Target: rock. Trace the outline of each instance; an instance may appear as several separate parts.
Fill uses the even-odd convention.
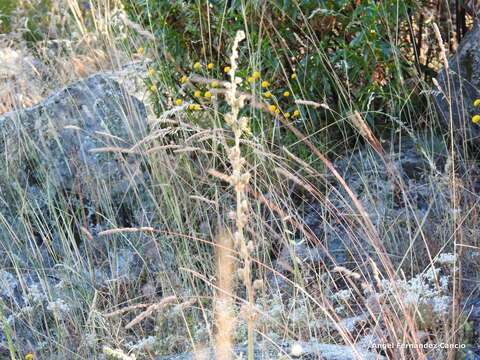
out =
[[[0,301],[8,307],[3,310],[15,329],[15,341],[19,348],[36,343],[34,329],[42,329],[42,316],[37,317],[40,323],[26,324],[21,316],[27,316],[33,307],[42,305],[44,310],[53,316],[62,316],[75,307],[70,289],[84,286],[87,280],[100,287],[115,281],[120,282],[137,281],[144,264],[135,252],[123,243],[114,248],[108,244],[111,237],[97,237],[98,231],[117,226],[137,226],[136,214],[152,205],[143,188],[148,186],[148,174],[141,164],[142,159],[138,154],[124,152],[146,136],[147,130],[146,107],[108,74],[99,73],[65,87],[34,106],[0,116],[0,219],[0,243],[15,256],[3,256],[0,262],[0,269],[22,269],[17,271],[0,270]],[[75,262],[77,258],[70,252],[73,247],[79,259],[89,257],[89,270]],[[42,278],[37,276],[32,262],[44,270]],[[128,234],[129,241],[142,238],[142,234]],[[72,278],[67,269],[75,268],[76,275]],[[104,261],[109,255],[117,261]],[[3,333],[0,329],[0,354]],[[44,294],[48,288],[48,299]]]
[[[136,179],[141,179],[140,162],[131,156],[118,152],[112,152],[104,149],[128,149],[146,134],[146,112],[142,103],[130,95],[114,80],[101,74],[97,74],[75,83],[55,93],[36,106],[23,110],[7,113],[0,117],[0,163],[5,164],[0,167],[0,196],[6,204],[13,204],[21,191],[39,208],[44,208],[57,196],[68,193],[68,202],[82,202],[85,206],[96,200],[99,202],[103,193],[108,192],[109,198],[121,197]]]
[[[144,77],[150,64],[150,61],[144,59],[140,61],[128,63],[119,69],[105,73],[108,77],[119,83],[122,87],[128,91],[128,94],[140,100],[148,109],[150,93],[146,85]]]
[[[466,301],[462,306],[465,308],[465,313],[468,314],[469,323],[464,326],[464,332],[466,333],[466,337],[470,337],[473,341],[473,345],[475,346],[474,350],[480,354],[480,297],[476,296]],[[470,328],[467,332],[467,330],[470,326]]]
[[[0,118],[0,143],[2,160],[8,165],[15,161],[18,167],[6,171],[17,171],[22,179],[31,184],[43,177],[35,170],[40,170],[39,165],[45,165],[44,169],[50,172],[57,185],[71,188],[75,181],[85,180],[85,175],[108,177],[119,170],[114,158],[93,151],[97,148],[115,147],[127,148],[139,140],[146,130],[145,111],[142,103],[130,96],[115,81],[98,74],[71,85],[49,97],[42,103],[29,109],[8,113]]]
[[[364,350],[358,347],[354,348],[349,346],[332,344],[314,343],[311,342],[300,345],[304,348],[304,352],[301,358],[304,359],[313,359],[336,360],[353,360],[357,359],[368,360],[378,360],[385,359],[384,357],[376,353]]]
[[[290,346],[273,345],[257,346],[255,350],[254,359],[285,359],[292,358],[302,360],[318,359],[327,360],[355,360],[359,359],[366,360],[381,360],[386,358],[378,354],[358,347],[354,349],[350,346],[331,344],[320,343],[316,341],[300,342],[295,343]],[[213,349],[202,350],[198,353],[187,353],[160,357],[156,360],[192,360],[198,358],[212,360],[216,358]],[[247,350],[246,346],[240,346],[235,348],[235,358],[246,358]]]
[[[435,100],[440,118],[447,127],[449,124],[449,103],[448,98],[451,98],[452,116],[454,131],[466,141],[472,144],[477,148],[480,148],[480,124],[474,124],[471,120],[472,116],[476,114],[480,114],[480,109],[473,106],[474,99],[480,98],[480,26],[477,21],[472,30],[468,32],[461,42],[455,54],[450,58],[448,76],[444,68],[438,76],[437,79],[442,92],[435,90]],[[448,90],[450,85],[450,96]]]
[[[412,230],[408,228],[409,219],[415,216],[422,219],[421,227],[424,235],[429,238],[438,239],[444,214],[448,212],[450,193],[445,185],[444,166],[442,162],[448,153],[441,138],[426,136],[413,139],[405,137],[384,143],[387,159],[394,169],[394,177],[389,173],[382,158],[367,148],[361,148],[334,161],[334,165],[363,206],[370,219],[375,227],[385,240],[388,251],[400,255],[409,248],[397,239],[412,238],[412,231],[417,231],[418,227]],[[366,258],[375,252],[369,239],[359,226],[352,226],[351,222],[357,211],[346,191],[333,176],[327,173],[327,178],[333,191],[328,191],[326,197],[328,201],[321,201],[307,196],[307,204],[300,213],[306,226],[311,230],[328,250],[331,256],[324,258],[327,266],[341,265],[348,266],[355,263],[352,259]],[[322,260],[317,256],[306,260],[317,264]],[[426,251],[420,244],[417,250]],[[388,249],[389,244],[396,246]],[[401,188],[397,182],[402,182]]]
[[[52,268],[69,253],[64,241],[67,236],[72,246],[80,246],[81,257],[91,252],[94,259],[96,282],[101,284],[113,279],[125,281],[139,274],[144,264],[129,248],[117,249],[123,262],[112,268],[104,260],[107,255],[110,237],[97,238],[98,232],[107,228],[141,226],[153,205],[153,201],[146,189],[150,183],[149,173],[142,165],[142,156],[122,151],[130,148],[147,134],[147,115],[143,103],[131,95],[107,73],[99,73],[70,85],[50,96],[36,106],[0,115],[0,213],[6,220],[0,224],[0,242],[23,248],[27,244],[36,244],[43,267]],[[28,251],[19,250],[24,267],[29,269],[32,258]],[[142,233],[127,235],[130,241],[142,238]],[[10,267],[7,256],[0,267]],[[10,230],[14,232],[17,240],[12,241]],[[3,223],[9,223],[10,231],[5,227]],[[84,241],[89,237],[95,241]]]

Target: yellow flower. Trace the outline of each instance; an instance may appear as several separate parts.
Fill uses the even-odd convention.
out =
[[[147,72],[147,75],[151,77],[155,75],[155,69],[150,67]]]
[[[478,107],[480,106],[480,99],[476,99],[473,103],[473,106]]]
[[[146,52],[145,51],[144,47],[140,47],[137,49],[137,53],[140,55],[142,55]]]
[[[296,73],[292,73],[291,75],[291,79],[293,80],[297,79],[297,77]]]
[[[269,82],[264,80],[264,81],[261,82],[261,87],[263,88],[267,88],[269,86]]]
[[[228,74],[231,70],[231,67],[229,66],[225,66],[223,70],[225,71],[223,72]]]
[[[293,113],[293,117],[299,117],[300,115],[300,111],[299,110],[295,110]]]
[[[176,99],[175,102],[176,105],[178,106],[182,105],[183,101],[182,99]]]
[[[248,82],[250,83],[254,83],[256,80],[253,76],[249,76],[247,79]]]
[[[472,122],[475,124],[479,124],[480,122],[480,115],[476,114],[478,115],[474,115],[472,118]]]
[[[30,352],[25,355],[25,360],[34,360],[34,358],[35,358],[33,353]]]
[[[214,64],[213,63],[209,63],[207,66],[207,70],[208,69],[210,70],[214,68]]]
[[[216,81],[212,81],[211,86],[213,88],[217,88],[218,86],[218,82]]]
[[[150,89],[152,92],[156,92],[157,90],[157,86],[156,85],[152,85],[151,84]]]
[[[252,75],[252,77],[256,80],[258,80],[260,77],[260,72],[258,71],[254,71]]]
[[[201,106],[198,104],[190,104],[188,108],[188,109],[192,111],[196,111],[201,110]]]
[[[268,107],[271,112],[275,112],[277,109],[277,107],[276,106],[272,104],[273,105],[269,105],[269,107]]]
[[[280,112],[280,109],[276,108],[278,109],[275,109],[275,112],[277,115],[280,114],[281,110]]]
[[[290,95],[289,91],[285,91],[283,94],[284,97],[289,97]]]
[[[266,91],[268,92],[265,92],[264,96],[267,98],[271,98],[272,94],[270,91]]]
[[[185,75],[183,75],[180,80],[180,81],[182,84],[187,82],[188,81],[188,77]]]
[[[290,118],[290,113],[288,112],[287,111],[284,115],[284,116],[286,119]]]
[[[199,70],[200,70],[202,66],[201,65],[199,62],[196,62],[193,66],[194,69],[198,71]]]
[[[210,99],[212,97],[212,93],[210,91],[206,91],[204,94],[204,97],[208,99]]]
[[[200,97],[201,96],[201,92],[198,90],[197,89],[194,93],[194,97]]]

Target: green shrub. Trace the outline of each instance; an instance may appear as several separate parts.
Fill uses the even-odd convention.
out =
[[[16,1],[14,0],[0,0],[0,32],[4,33],[8,31],[10,27],[10,16],[15,9],[16,7]]]
[[[412,77],[415,70],[412,61],[408,61],[407,56],[411,52],[406,23],[415,2],[359,0],[249,1],[197,1],[193,2],[154,0],[124,0],[125,7],[132,19],[153,32],[158,40],[158,54],[160,60],[156,68],[162,75],[162,79],[169,78],[168,85],[178,89],[180,75],[178,63],[186,73],[197,72],[206,76],[227,79],[222,70],[228,63],[228,47],[236,31],[242,29],[247,32],[248,49],[241,56],[239,76],[246,79],[255,71],[261,72],[261,80],[268,80],[270,87],[263,89],[258,84],[254,89],[245,81],[244,90],[253,92],[268,103],[276,105],[281,115],[288,112],[291,116],[295,110],[301,111],[302,126],[306,132],[311,133],[334,124],[328,131],[347,134],[344,120],[352,110],[360,110],[373,128],[380,129],[383,124],[389,124],[389,114],[403,116],[407,109],[404,99],[408,97],[404,79]],[[295,106],[294,99],[306,99],[328,104],[333,111],[322,109],[315,111]],[[272,123],[254,115],[251,129],[255,132]],[[201,62],[202,68],[196,70],[192,68],[195,62]],[[215,65],[211,72],[205,67],[209,62]],[[273,95],[268,98],[264,97],[267,90]],[[283,96],[286,90],[290,97]],[[194,100],[193,92],[188,96]]]
[[[51,0],[40,0],[19,2],[15,0],[0,0],[0,31],[5,33],[20,30],[15,28],[15,23],[20,23],[25,28],[22,34],[24,39],[29,43],[43,40],[47,37],[51,20],[52,4]]]

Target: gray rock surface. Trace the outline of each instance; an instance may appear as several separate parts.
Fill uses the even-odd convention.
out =
[[[140,168],[140,160],[133,155],[111,149],[128,149],[146,134],[146,112],[143,103],[128,94],[123,87],[109,77],[101,74],[96,74],[84,80],[79,81],[55,93],[36,106],[22,110],[5,114],[0,117],[0,200],[6,205],[4,215],[18,216],[15,206],[23,198],[28,198],[29,202],[35,204],[37,210],[45,211],[52,201],[66,200],[72,204],[72,208],[77,208],[74,202],[81,203],[86,213],[94,213],[95,203],[99,204],[104,200],[113,201],[115,207],[126,203],[125,194],[132,185],[143,181],[144,174]]]
[[[394,169],[394,174],[389,173],[383,160],[367,148],[361,148],[336,160],[334,165],[364,207],[370,219],[383,238],[392,240],[384,243],[404,244],[404,239],[411,238],[412,233],[407,230],[408,219],[414,216],[422,220],[422,230],[425,235],[433,238],[437,237],[444,214],[449,212],[449,193],[445,183],[445,167],[447,152],[443,139],[435,137],[412,139],[406,138],[386,143],[384,147],[390,164]],[[307,199],[302,215],[305,224],[325,245],[337,265],[348,266],[352,258],[370,257],[373,252],[369,241],[359,226],[353,226],[348,217],[357,212],[344,188],[328,173],[331,189],[337,189],[327,193],[328,202],[320,202],[315,199]],[[407,248],[388,249],[400,256]]]
[[[77,242],[81,244],[82,233],[80,226],[84,227],[95,237],[97,231],[114,226],[132,226],[140,223],[136,217],[144,216],[144,210],[150,203],[142,191],[148,182],[148,174],[142,167],[140,157],[135,154],[109,150],[128,149],[144,137],[147,131],[147,117],[144,104],[132,95],[108,74],[96,74],[74,83],[56,92],[36,106],[4,114],[0,118],[0,215],[3,221],[0,225],[0,243],[16,245],[36,243],[43,257],[43,265],[52,268],[57,260],[53,260],[52,253],[59,256],[66,253],[60,238],[64,228],[70,228]],[[120,253],[125,257],[123,266],[130,266],[130,276],[138,276],[139,261],[129,249]],[[125,268],[113,269],[106,267],[105,271],[100,271],[99,281],[125,276]],[[13,241],[5,227],[6,222],[21,241]],[[65,210],[60,215],[56,209],[58,203]],[[103,243],[96,240],[97,254]],[[20,251],[25,257],[26,265],[29,260],[26,251]],[[132,194],[132,189],[138,190],[140,194]],[[108,222],[103,221],[103,217],[108,217]],[[42,246],[46,241],[49,246]]]
[[[116,249],[117,262],[111,268],[105,258],[108,254],[108,239],[96,237],[99,230],[116,226],[132,226],[138,224],[136,213],[144,214],[144,210],[150,203],[143,190],[149,181],[147,171],[141,167],[141,158],[135,154],[122,151],[131,147],[147,134],[147,116],[144,104],[132,95],[109,74],[96,74],[61,89],[35,106],[4,114],[0,118],[0,245],[0,301],[7,306],[2,310],[10,325],[15,327],[17,344],[24,350],[28,344],[35,344],[33,328],[42,328],[41,317],[29,326],[18,319],[22,316],[42,307],[52,317],[60,317],[77,306],[76,297],[65,284],[71,284],[72,278],[65,269],[77,269],[75,286],[82,286],[90,281],[99,288],[113,280],[127,282],[136,279],[144,265],[135,252],[126,245]],[[75,264],[64,264],[64,259],[75,260],[68,253],[76,240],[79,258],[91,257],[95,272],[91,274]],[[48,275],[42,278],[30,270],[36,260]],[[95,239],[86,243],[80,225]],[[14,261],[5,255],[7,250],[18,255]],[[0,353],[5,339],[0,329]],[[140,238],[142,234],[131,234],[128,239]],[[25,271],[15,272],[15,266]],[[132,188],[139,193],[134,195]]]
[[[386,358],[381,355],[358,347],[354,348],[347,346],[341,345],[321,343],[314,341],[302,342],[296,343],[291,346],[287,345],[280,348],[277,346],[267,345],[262,347],[258,345],[255,351],[255,360],[286,359],[311,360],[315,359],[330,360],[381,360]],[[191,360],[199,358],[206,359],[216,359],[213,349],[207,349],[195,354],[193,353],[187,353],[161,357],[156,360]],[[246,347],[239,347],[234,350],[236,358],[246,358],[247,352]]]
[[[439,73],[437,80],[443,92],[435,90],[435,99],[440,118],[441,118],[447,127],[449,123],[450,115],[449,98],[451,102],[452,117],[455,133],[465,140],[480,148],[480,124],[474,124],[471,120],[472,116],[476,114],[480,114],[480,108],[474,108],[473,103],[475,99],[480,98],[480,26],[477,21],[472,30],[468,32],[461,42],[456,52],[449,61],[449,66],[448,77],[445,68]]]
[[[108,177],[120,178],[114,157],[95,152],[95,148],[116,147],[127,148],[140,139],[146,128],[146,116],[143,104],[126,93],[117,82],[98,74],[77,82],[54,94],[38,105],[28,109],[6,114],[0,118],[0,149],[1,162],[10,167],[5,170],[11,175],[14,171],[27,186],[46,179],[37,170],[45,169],[51,175],[50,180],[65,188],[71,188],[75,182],[85,182],[86,175],[103,178]]]

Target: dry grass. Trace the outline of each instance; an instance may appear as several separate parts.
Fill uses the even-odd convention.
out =
[[[233,313],[234,307],[233,299],[234,289],[234,276],[236,269],[235,262],[232,255],[233,246],[233,242],[229,234],[224,233],[217,236],[217,276],[218,278],[217,283],[218,289],[215,301],[215,312],[216,336],[215,340],[216,348],[216,355],[218,359],[227,360],[232,358],[233,346],[233,333],[235,325],[235,318]]]
[[[280,343],[314,339],[319,342],[349,346],[357,358],[362,359],[361,341],[369,336],[382,343],[467,342],[466,307],[462,313],[461,277],[465,275],[475,284],[479,269],[472,265],[470,273],[462,272],[459,264],[474,264],[478,250],[478,195],[471,193],[466,175],[461,180],[457,170],[468,165],[469,159],[447,147],[447,137],[437,144],[428,135],[436,128],[434,111],[424,115],[433,125],[421,133],[407,127],[406,134],[417,134],[425,158],[432,159],[438,145],[451,160],[446,170],[431,168],[421,184],[438,197],[431,198],[424,213],[417,209],[410,182],[406,184],[394,158],[399,151],[378,138],[359,112],[352,107],[348,119],[365,145],[357,145],[339,161],[332,161],[297,125],[273,114],[258,97],[235,89],[235,59],[233,55],[232,82],[221,83],[210,105],[193,114],[185,109],[189,105],[173,106],[175,95],[167,83],[162,91],[164,112],[159,118],[149,113],[150,134],[130,148],[96,148],[97,154],[116,154],[131,187],[124,193],[136,207],[128,225],[117,221],[121,207],[114,202],[108,183],[95,183],[77,193],[78,199],[97,199],[98,204],[75,205],[67,195],[47,199],[48,215],[13,178],[11,192],[22,210],[14,225],[4,210],[0,210],[2,269],[18,278],[18,290],[29,306],[13,303],[1,304],[0,313],[11,317],[2,330],[13,337],[11,343],[17,358],[32,350],[40,358],[94,358],[103,353],[118,359],[153,358],[158,355],[203,348],[214,346],[220,359],[231,359],[234,346],[248,339],[250,359],[254,344],[270,344],[284,352]],[[81,36],[74,51],[45,64],[49,73],[58,70],[56,79],[42,85],[48,89],[99,70],[114,69],[125,60],[138,60],[138,54],[130,58],[105,7],[97,9],[94,29],[89,28],[75,1],[68,1]],[[283,147],[270,142],[262,135],[245,136],[249,122],[238,114],[244,102],[254,117],[277,120],[279,127],[294,134],[299,143]],[[440,350],[393,348],[383,354],[390,359],[454,359],[457,350]],[[148,40],[154,49],[158,40],[138,25],[121,17],[131,49]],[[327,240],[330,235],[348,244],[345,263],[339,263]],[[48,91],[42,89],[31,102],[13,103],[11,92],[3,101],[3,110],[12,110],[40,100]],[[315,207],[323,235],[308,223],[302,208]],[[148,172],[140,182],[127,165],[131,159]],[[329,109],[329,105],[300,98],[298,103],[316,109]],[[186,86],[211,83],[214,79],[192,76]],[[454,263],[438,264],[440,253],[454,253]],[[397,198],[403,205],[402,212],[381,206]],[[297,155],[297,144],[305,146],[313,156],[306,159]],[[23,341],[14,326],[28,328],[28,341]],[[224,95],[232,110],[226,114],[219,110]],[[439,312],[433,306],[442,300],[450,305]],[[54,183],[46,169],[39,169],[46,172],[45,184]],[[365,167],[349,167],[360,158]],[[45,252],[54,260],[53,264],[44,263]],[[132,268],[140,268],[139,273],[127,276]],[[231,226],[234,240],[224,231]],[[385,186],[394,188],[383,198]],[[85,214],[93,212],[96,224]],[[78,224],[78,231],[64,224]],[[400,143],[394,134],[390,143]],[[338,92],[347,91],[341,83]],[[41,246],[34,239],[43,238]],[[243,286],[238,286],[237,274]]]

